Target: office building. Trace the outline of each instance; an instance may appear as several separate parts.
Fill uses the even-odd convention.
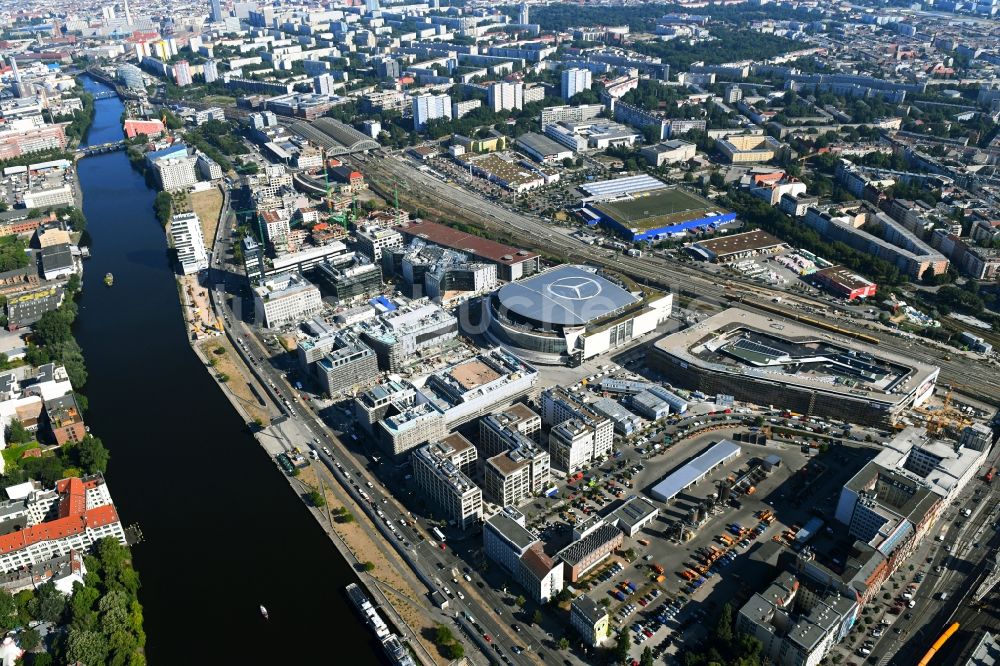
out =
[[[413,113],[414,129],[418,131],[423,130],[429,121],[441,118],[452,119],[452,101],[450,96],[446,94],[435,95],[425,94],[414,98],[412,103]]]
[[[243,252],[245,274],[252,286],[264,277],[266,269],[264,250],[263,246],[252,237],[248,235],[241,240],[241,245]]]
[[[976,423],[965,427],[962,431],[959,442],[960,447],[971,450],[978,451],[988,451],[992,445],[994,438],[992,430],[986,424]]]
[[[385,313],[376,319],[359,324],[357,329],[364,341],[376,351],[381,369],[389,371],[397,371],[419,360],[428,351],[437,348],[458,336],[458,323],[456,317],[439,306],[424,300],[414,301]]]
[[[613,449],[614,422],[590,408],[560,387],[542,391],[542,422],[551,426],[549,441],[549,450],[553,466],[569,475],[587,468],[611,454]]]
[[[449,429],[454,429],[470,421],[495,411],[533,394],[538,375],[537,370],[502,348],[492,348],[481,352],[475,356],[458,362],[429,375],[421,391],[425,398],[439,407],[445,414]]]
[[[592,84],[592,73],[587,69],[570,68],[563,71],[561,75],[561,94],[564,100],[569,100],[574,96],[579,93],[590,89]]]
[[[197,161],[197,167],[200,174],[205,180],[220,180],[225,176],[221,166],[214,160],[203,153],[199,152],[196,157]]]
[[[347,301],[358,298],[375,296],[380,293],[383,287],[382,272],[378,265],[356,258],[346,265],[329,262],[321,263],[316,269],[318,279],[330,289],[338,300]]]
[[[433,403],[423,402],[423,396],[415,392],[412,397],[402,397],[392,402],[383,419],[379,421],[375,429],[376,437],[392,455],[399,456],[419,446],[444,439],[447,432],[443,411]]]
[[[253,288],[256,319],[257,323],[266,328],[278,328],[310,317],[322,309],[322,302],[319,289],[297,273],[286,273],[265,278]]]
[[[485,417],[480,421],[479,440],[480,456],[485,459],[497,455],[510,448],[505,430],[518,433],[534,443],[539,443],[541,434],[541,418],[527,406],[521,403],[515,403],[503,410]]]
[[[622,531],[598,517],[594,517],[577,523],[573,529],[573,539],[571,543],[556,554],[556,558],[564,563],[566,568],[564,575],[569,582],[576,583],[588,572],[622,546],[624,539]]]
[[[412,385],[393,380],[387,380],[358,395],[354,402],[353,408],[355,422],[371,435],[375,433],[376,424],[388,415],[394,404],[406,404],[414,400],[416,391]]]
[[[807,577],[786,572],[779,575],[766,590],[751,597],[737,613],[735,625],[736,631],[754,637],[762,643],[764,658],[770,663],[782,666],[818,666],[838,641],[845,637],[858,618],[860,606],[857,600],[837,586],[825,586]]]
[[[22,203],[25,209],[32,209],[68,205],[72,205],[74,201],[72,188],[68,185],[63,185],[59,187],[25,192],[21,197]]]
[[[347,331],[334,336],[334,341],[324,356],[313,364],[313,375],[324,393],[333,398],[337,396],[369,388],[377,381],[379,371],[376,356],[373,350]]]
[[[491,517],[483,525],[483,550],[486,557],[495,562],[526,590],[532,599],[540,603],[546,603],[563,589],[563,568],[561,562],[555,562],[545,554],[540,540],[525,527],[525,516],[515,509],[507,508]]]
[[[550,458],[549,453],[526,437],[515,431],[505,429],[503,435],[507,440],[507,450],[496,455],[485,461],[483,487],[488,500],[501,506],[519,506],[533,497],[542,495],[549,487],[551,479],[550,474]]]
[[[482,492],[462,469],[472,469],[476,459],[476,450],[472,443],[456,432],[441,441],[423,446],[413,452],[413,476],[422,496],[443,513],[444,518],[459,528],[464,529],[480,521],[482,516]]]
[[[518,22],[521,25],[529,25],[529,7],[527,2],[522,2],[519,7]]]
[[[400,233],[393,229],[389,229],[374,225],[368,224],[360,226],[355,235],[358,250],[376,264],[381,261],[383,251],[392,248],[401,248],[403,244],[403,239]]]
[[[186,275],[194,273],[208,268],[209,262],[200,221],[197,215],[193,213],[181,213],[173,216],[170,223],[170,238],[172,247],[176,250],[181,272]]]
[[[222,23],[225,17],[221,5],[221,0],[210,0],[210,11],[209,20],[213,23]]]

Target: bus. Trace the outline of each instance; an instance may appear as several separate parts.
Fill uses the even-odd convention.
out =
[[[446,540],[444,535],[437,527],[433,527],[432,529],[432,533],[437,537],[439,541],[443,542]]]

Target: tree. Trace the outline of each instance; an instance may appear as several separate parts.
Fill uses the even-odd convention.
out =
[[[515,602],[518,606],[522,608],[524,607],[526,603],[526,599],[523,595],[519,595],[516,599]]]
[[[631,639],[628,631],[622,631],[618,636],[614,653],[618,662],[623,662],[628,656],[631,645]]]
[[[30,651],[38,647],[40,640],[40,633],[35,629],[29,628],[23,630],[19,635],[19,646],[26,651]]]
[[[733,623],[732,608],[730,604],[726,602],[723,606],[714,631],[714,638],[723,645],[729,645],[733,638],[733,631],[732,627]]]
[[[559,639],[558,645],[558,649],[564,651],[569,648],[569,641],[565,636]]]
[[[326,500],[322,493],[315,489],[309,490],[308,496],[310,503],[315,507],[322,507],[326,505]]]
[[[34,436],[24,427],[22,422],[17,418],[12,419],[8,428],[7,438],[14,443],[21,444],[27,443],[33,440]]]
[[[640,666],[653,666],[654,660],[651,648],[647,645],[643,650],[640,659]]]
[[[445,645],[454,642],[454,637],[452,632],[448,626],[442,624],[438,624],[435,633],[435,643],[439,645]]]
[[[456,660],[460,659],[464,657],[464,648],[461,643],[457,641],[449,645],[448,650],[448,655],[451,660]]]
[[[17,623],[17,605],[12,595],[6,589],[0,589],[0,630],[6,631],[14,628]]]
[[[87,434],[78,446],[79,458],[81,466],[90,474],[97,473],[103,473],[106,471],[110,456],[109,452],[104,446],[102,441],[97,437]]]
[[[56,589],[54,584],[50,581],[43,584],[37,589],[35,598],[32,604],[32,609],[35,617],[39,620],[54,623],[60,623],[66,607],[66,598]]]
[[[532,621],[534,625],[540,625],[542,621],[542,614],[540,610],[536,609],[533,614]]]
[[[71,663],[80,662],[86,664],[101,664],[105,662],[108,652],[108,645],[104,635],[97,631],[75,629],[71,629],[66,640],[66,662]]]
[[[369,572],[373,571],[376,567],[374,563],[370,561],[365,561],[362,566],[362,567],[365,572]]]

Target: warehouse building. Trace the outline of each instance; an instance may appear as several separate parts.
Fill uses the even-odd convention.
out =
[[[725,439],[708,448],[708,449],[677,469],[658,483],[650,490],[650,494],[656,499],[665,502],[669,502],[690,487],[702,481],[714,470],[736,459],[740,454],[742,450],[740,446],[731,440]]]
[[[664,240],[674,235],[693,231],[714,229],[721,225],[735,220],[737,214],[721,209],[715,204],[691,192],[678,188],[661,188],[640,193],[631,193],[612,200],[588,201],[580,212],[589,226],[599,224],[631,242]]]
[[[645,527],[653,522],[657,517],[659,510],[652,502],[640,496],[631,496],[608,515],[608,520],[629,537],[633,537]]]
[[[765,255],[777,254],[788,249],[787,244],[775,237],[759,229],[743,233],[722,236],[693,243],[689,248],[692,253],[705,260],[717,263],[730,263]]]
[[[833,294],[844,298],[850,302],[858,298],[869,298],[875,296],[877,287],[875,283],[847,268],[842,266],[835,266],[816,271],[811,277],[824,288]]]

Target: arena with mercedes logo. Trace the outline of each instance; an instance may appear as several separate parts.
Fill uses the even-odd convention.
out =
[[[625,278],[602,273],[593,268],[577,265],[561,265],[504,286],[490,297],[488,311],[489,320],[488,333],[493,340],[523,358],[538,363],[575,365],[586,359],[611,351],[652,331],[669,317],[672,305],[672,296],[630,282]]]

